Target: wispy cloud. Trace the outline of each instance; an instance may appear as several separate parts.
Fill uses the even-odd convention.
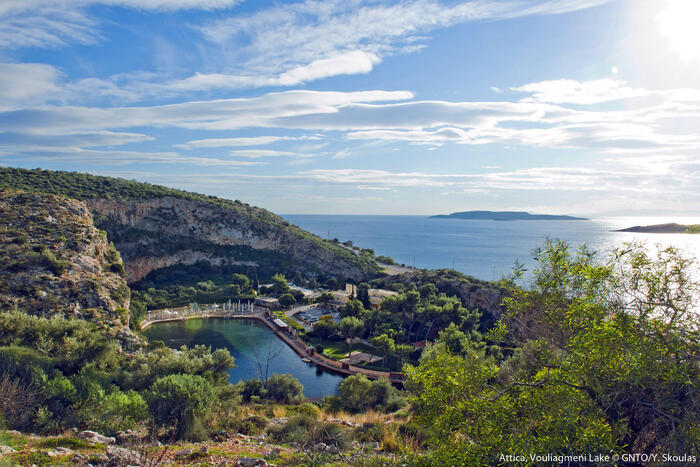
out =
[[[171,11],[186,9],[212,10],[230,8],[238,4],[242,0],[3,0],[0,4],[0,47],[7,49],[27,47],[55,48],[73,44],[92,44],[102,39],[98,22],[89,13],[88,7],[100,5],[148,10]]]
[[[554,90],[546,83],[530,83],[517,89],[529,90],[532,95],[516,101],[460,102],[411,100],[413,95],[406,91],[323,92],[311,91],[292,91],[265,94],[258,97],[187,102],[146,107],[99,108],[62,106],[0,111],[0,127],[7,132],[42,132],[46,134],[79,133],[149,126],[172,127],[210,131],[237,130],[251,127],[328,132],[345,132],[347,141],[361,140],[421,144],[434,147],[446,144],[482,145],[489,144],[551,148],[591,149],[597,152],[620,153],[700,150],[700,137],[691,123],[700,116],[700,92],[694,89],[638,90],[619,83],[600,85],[583,82],[563,88],[557,84]],[[307,137],[301,136],[268,136],[248,138],[215,138],[189,141],[179,146],[186,148],[251,146]],[[615,89],[621,90],[620,96],[654,96],[651,102],[647,99],[617,109],[613,107],[580,109],[568,103],[615,101]],[[664,131],[667,121],[686,122],[671,132]],[[566,101],[557,104],[540,100]],[[339,151],[338,157],[346,156],[347,151]]]
[[[215,167],[236,167],[261,165],[265,162],[227,160],[218,158],[200,157],[187,157],[174,152],[113,151],[107,150],[95,150],[76,148],[67,148],[58,150],[38,149],[27,148],[25,151],[2,154],[0,158],[6,162],[17,162],[26,159],[55,162],[67,162],[96,165],[115,166],[131,165],[140,163],[153,164],[186,164],[192,166]]]
[[[304,139],[319,139],[315,137],[304,136],[300,137],[282,136],[258,136],[256,137],[245,137],[219,138],[192,140],[180,145],[175,146],[188,149],[207,147],[207,148],[216,147],[237,147],[260,146],[267,145],[283,141],[290,141]]]
[[[109,146],[116,146],[153,140],[154,138],[143,134],[119,132],[101,131],[95,132],[68,134],[23,133],[9,132],[0,132],[0,150],[11,151],[54,151],[58,150],[65,151],[78,151],[82,148]]]
[[[681,193],[700,181],[700,173],[695,173],[679,178],[675,176],[664,178],[642,170],[602,169],[579,167],[543,167],[505,171],[465,174],[433,174],[422,172],[397,172],[378,170],[336,169],[317,169],[299,173],[303,176],[319,182],[386,189],[397,188],[446,188],[468,192],[475,190],[482,192],[505,191],[536,191],[634,193],[655,193],[659,191]]]
[[[43,102],[46,98],[62,91],[59,85],[60,73],[53,66],[37,63],[0,63],[0,109],[5,109],[22,106],[35,105]]]
[[[276,157],[308,158],[317,157],[318,154],[303,153],[287,151],[266,150],[256,149],[254,150],[238,150],[230,151],[230,155],[237,157],[250,158],[255,159],[259,158]]]

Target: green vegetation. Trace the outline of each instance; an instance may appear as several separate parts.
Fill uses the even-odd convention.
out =
[[[392,386],[388,380],[382,379],[371,381],[364,375],[359,374],[347,377],[339,387],[338,391],[339,395],[330,397],[329,405],[336,410],[344,410],[353,413],[363,412],[369,409],[386,412],[393,412],[401,408],[406,405],[406,401],[401,397],[398,390]]]
[[[480,331],[486,331],[493,326],[501,312],[500,304],[508,293],[508,289],[499,283],[480,280],[466,275],[452,269],[438,269],[434,270],[422,270],[399,275],[378,277],[370,282],[373,287],[405,292],[413,288],[420,291],[424,286],[432,285],[438,294],[443,293],[448,297],[457,297],[465,308],[473,308],[481,314],[479,326]],[[475,301],[478,305],[469,305]],[[480,300],[474,300],[477,296]]]
[[[456,465],[497,464],[501,453],[528,456],[532,454],[631,453],[657,453],[699,455],[700,435],[698,405],[698,318],[697,313],[698,283],[692,271],[692,263],[670,247],[652,258],[640,245],[628,245],[601,263],[585,248],[574,256],[562,242],[549,242],[535,254],[539,264],[532,289],[518,288],[513,281],[506,284],[512,294],[505,302],[507,313],[486,338],[501,345],[507,356],[498,357],[456,335],[447,336],[424,353],[418,366],[406,366],[411,401],[419,423],[426,427],[430,449],[426,455],[431,463]]]
[[[198,424],[198,418],[205,414],[214,396],[214,389],[210,382],[201,376],[186,374],[172,374],[156,380],[146,394],[148,406],[155,422],[163,426],[174,427],[175,437],[182,438]]]
[[[391,370],[400,370],[402,363],[418,357],[420,351],[409,343],[427,339],[435,340],[442,331],[449,327],[449,334],[470,342],[495,354],[500,354],[500,347],[492,343],[488,345],[482,337],[481,326],[481,313],[476,310],[467,310],[457,296],[450,296],[438,291],[436,284],[424,283],[418,290],[414,284],[407,285],[402,292],[385,298],[378,309],[366,309],[360,300],[366,296],[367,288],[362,283],[358,289],[358,300],[348,300],[346,305],[340,309],[340,314],[345,317],[337,324],[329,319],[320,319],[306,338],[314,345],[320,345],[324,355],[337,359],[344,358],[351,352],[354,344],[338,343],[342,339],[352,343],[354,338],[367,338],[374,347],[362,346],[362,351],[375,354],[380,353],[384,358],[381,365],[365,363],[360,365],[368,369]]]
[[[226,350],[211,351],[202,346],[190,349],[184,348],[178,354],[162,347],[147,353],[140,352],[128,356],[121,352],[117,344],[103,334],[97,326],[86,321],[55,316],[50,319],[30,316],[20,312],[0,312],[0,392],[0,407],[8,428],[50,434],[72,427],[97,430],[109,434],[134,426],[151,418],[160,423],[166,423],[167,412],[185,421],[187,426],[178,425],[174,433],[178,436],[186,435],[195,417],[203,413],[204,401],[212,400],[213,388],[219,391],[227,386],[228,371],[233,365],[233,359]],[[165,399],[177,405],[165,407],[162,403]],[[206,388],[197,393],[194,386]]]
[[[244,401],[249,402],[255,400],[265,399],[282,403],[290,403],[299,402],[304,400],[303,387],[299,381],[290,374],[276,374],[267,378],[264,382],[257,379],[251,379],[239,384],[238,388]]]

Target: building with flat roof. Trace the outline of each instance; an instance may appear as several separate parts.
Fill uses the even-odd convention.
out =
[[[283,321],[279,318],[274,318],[276,319],[273,319],[274,324],[280,328],[280,329],[287,330],[289,326]]]
[[[255,304],[266,308],[275,308],[279,306],[279,300],[276,298],[270,297],[266,297],[262,296],[264,297],[257,297],[255,300]]]

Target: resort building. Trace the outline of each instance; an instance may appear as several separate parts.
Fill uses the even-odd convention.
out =
[[[271,309],[279,306],[279,301],[277,298],[269,297],[257,297],[255,300],[255,304],[259,306]]]

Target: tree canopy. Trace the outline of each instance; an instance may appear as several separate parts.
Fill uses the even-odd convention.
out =
[[[532,288],[518,287],[513,279],[507,284],[512,295],[505,300],[506,314],[486,338],[512,350],[505,359],[490,356],[484,349],[458,339],[444,339],[425,352],[419,365],[404,367],[417,419],[429,429],[432,462],[457,465],[498,463],[501,452],[516,455],[602,453],[647,453],[698,454],[700,436],[698,388],[698,267],[671,247],[652,255],[642,245],[627,245],[601,260],[585,248],[574,254],[563,242],[549,241],[534,254],[538,263]]]

